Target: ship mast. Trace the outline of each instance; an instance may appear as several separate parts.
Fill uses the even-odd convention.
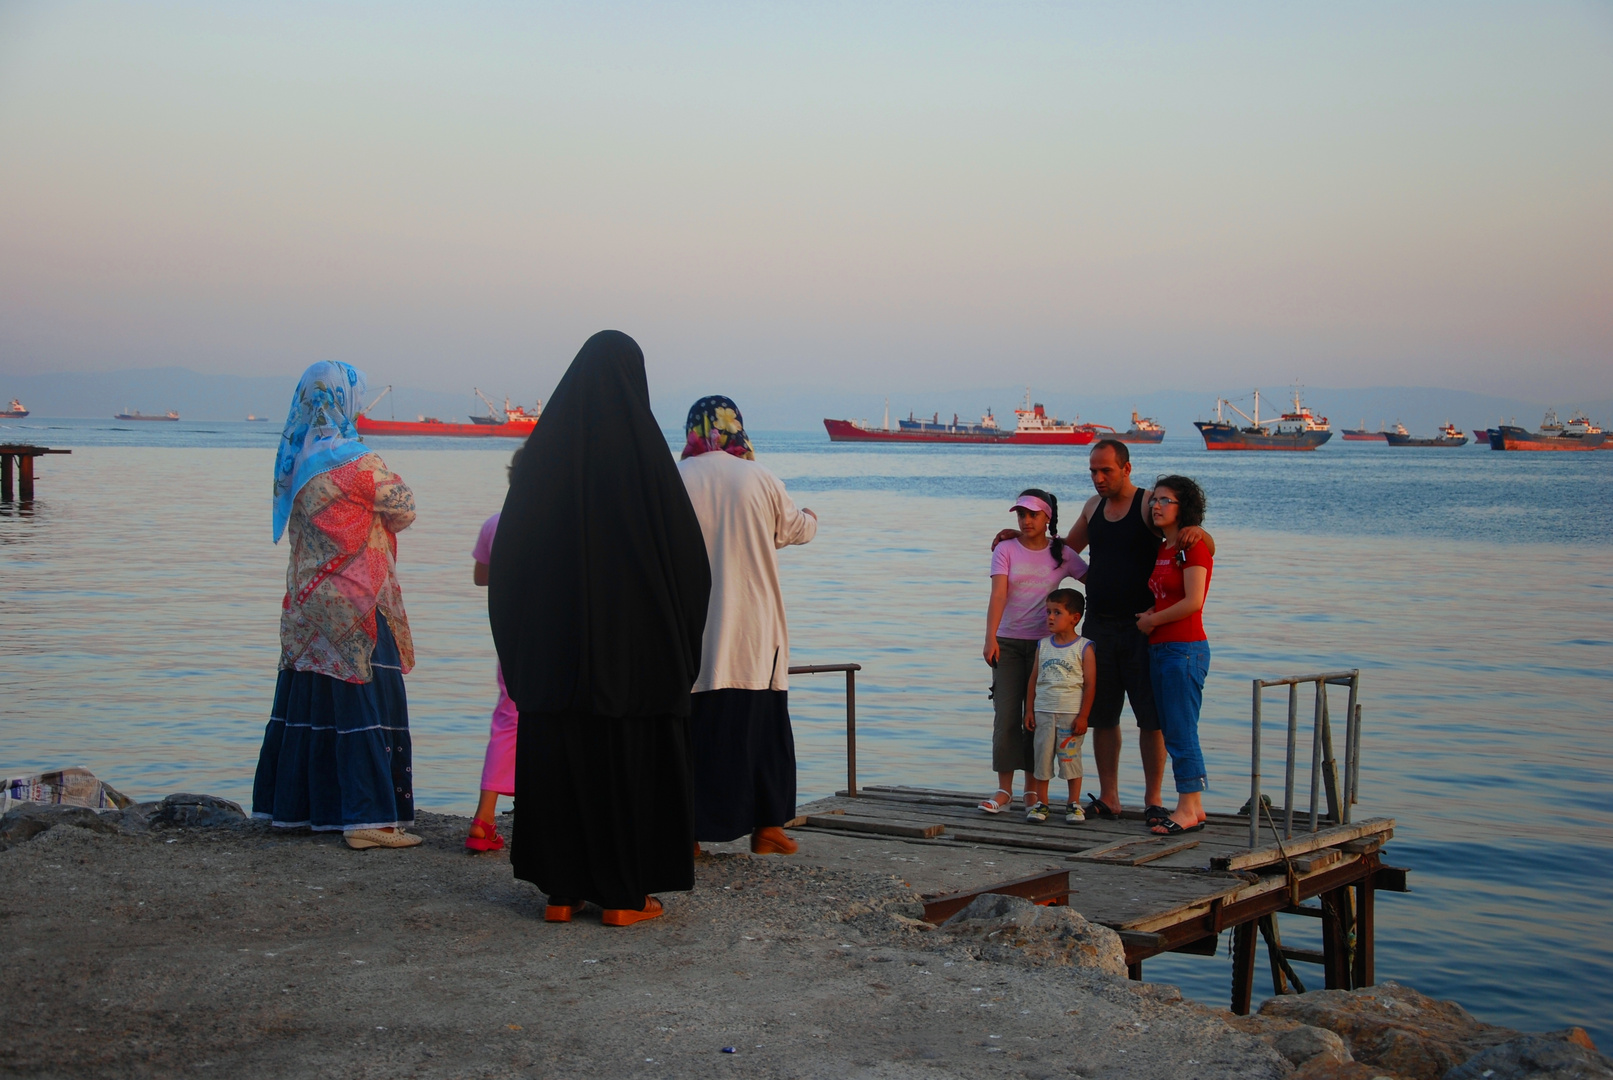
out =
[[[890,426],[889,403],[888,396],[884,400],[883,430],[887,432],[891,430]]]

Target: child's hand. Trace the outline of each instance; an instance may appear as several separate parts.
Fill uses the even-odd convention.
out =
[[[1036,727],[1036,723],[1033,712],[1026,712],[1024,723],[1025,730],[1033,732]]]
[[[1083,716],[1078,716],[1074,722],[1073,729],[1074,736],[1082,736],[1087,733],[1089,725],[1087,718]]]

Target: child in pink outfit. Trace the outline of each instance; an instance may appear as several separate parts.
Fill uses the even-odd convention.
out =
[[[501,850],[506,842],[494,827],[498,796],[513,796],[518,720],[518,709],[508,695],[500,667],[495,668],[499,694],[492,714],[489,739],[485,755],[478,806],[466,844],[467,849],[476,852]],[[491,552],[500,516],[496,512],[482,526],[472,553],[474,561],[473,580],[476,585],[484,587],[488,584]],[[510,462],[511,469],[520,453],[519,449]]]

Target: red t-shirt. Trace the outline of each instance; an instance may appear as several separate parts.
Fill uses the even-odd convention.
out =
[[[1185,564],[1178,559],[1179,548],[1168,545],[1161,546],[1148,584],[1155,598],[1154,611],[1161,611],[1185,599],[1184,566],[1198,566],[1206,569],[1206,600],[1211,575],[1213,571],[1213,560],[1204,543],[1200,542],[1185,550]],[[1149,633],[1149,644],[1202,641],[1207,640],[1202,620],[1202,610],[1179,620],[1158,625]]]

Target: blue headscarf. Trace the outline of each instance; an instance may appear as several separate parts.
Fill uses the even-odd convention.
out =
[[[310,479],[359,458],[369,451],[359,439],[354,422],[367,386],[363,372],[343,362],[321,361],[310,366],[300,378],[277,452],[274,477],[273,540],[278,544],[288,521],[295,497]]]

